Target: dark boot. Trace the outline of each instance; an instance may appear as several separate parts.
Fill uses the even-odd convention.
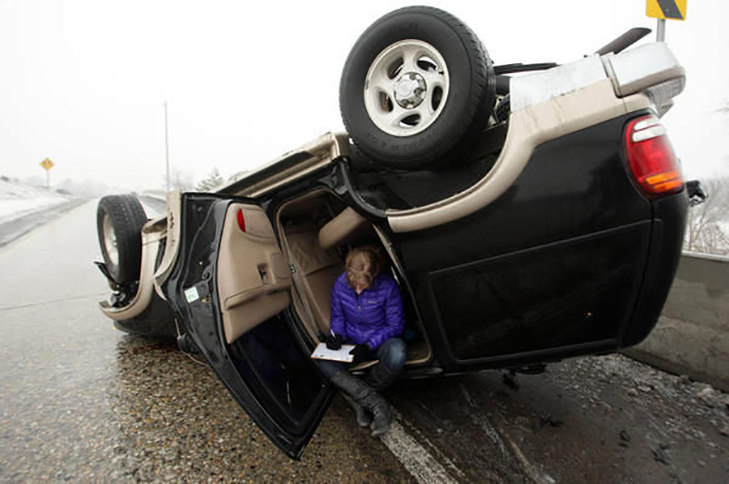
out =
[[[356,412],[356,419],[359,426],[364,428],[370,426],[373,420],[373,416],[366,408],[361,405],[357,403],[350,397],[345,394],[345,399]]]
[[[330,381],[336,386],[353,399],[355,403],[370,411],[373,415],[372,437],[375,437],[383,434],[389,430],[391,419],[391,411],[386,401],[374,390],[363,381],[356,377],[352,376],[347,370],[337,372],[331,377]]]
[[[366,383],[376,390],[381,390],[389,387],[394,381],[399,374],[390,372],[382,362],[378,362],[369,372],[365,379]]]

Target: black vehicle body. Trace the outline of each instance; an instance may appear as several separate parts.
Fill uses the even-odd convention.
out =
[[[136,295],[120,305],[102,303],[102,309],[124,331],[186,337],[204,356],[237,401],[281,449],[294,459],[300,455],[323,415],[332,392],[309,355],[328,329],[329,292],[349,247],[376,244],[389,261],[386,267],[399,283],[411,336],[404,377],[434,376],[491,368],[531,368],[572,356],[606,353],[639,343],[650,333],[666,300],[680,257],[688,199],[677,169],[653,176],[670,189],[648,193],[630,144],[656,141],[657,151],[674,158],[658,119],[672,96],[650,91],[655,85],[683,78],[683,72],[663,46],[649,47],[644,54],[587,58],[570,66],[545,71],[544,77],[512,79],[510,114],[505,121],[497,115],[458,146],[426,164],[384,165],[366,154],[366,142],[354,137],[328,135],[211,193],[172,194],[167,216],[126,231],[133,238],[143,233],[140,278],[125,285],[107,275],[117,293],[132,284]],[[669,60],[636,75],[624,67],[644,64],[657,53]],[[112,240],[100,227],[100,241]],[[557,87],[544,93],[544,84]],[[367,363],[353,370],[366,371]]]
[[[297,430],[282,433],[276,424],[265,430],[280,447],[291,446],[291,455],[297,455],[322,415],[329,394],[307,354],[319,342],[307,335],[296,312],[289,309],[260,324],[271,333],[252,334],[247,344],[248,356],[222,343],[220,315],[215,283],[220,233],[228,205],[233,201],[261,204],[272,221],[284,202],[318,190],[346,194],[341,198],[386,235],[395,252],[403,295],[411,299],[411,310],[421,322],[434,353],[426,364],[408,367],[409,375],[431,375],[487,368],[517,368],[584,354],[609,352],[639,343],[653,328],[671,286],[681,248],[687,203],[685,191],[654,202],[645,199],[631,181],[619,141],[626,122],[631,115],[606,122],[542,146],[510,190],[498,202],[464,219],[416,234],[394,234],[375,205],[388,204],[388,191],[360,193],[356,187],[360,178],[348,158],[337,159],[329,168],[280,191],[258,199],[235,198],[219,194],[183,194],[181,257],[163,289],[190,335],[243,407],[272,413],[273,420]],[[290,355],[283,374],[260,376],[260,385],[251,391],[238,373],[262,373],[255,365],[271,361],[260,339],[276,337],[278,354]],[[305,396],[309,406],[282,408],[270,394],[280,391],[285,382]],[[441,187],[448,174],[436,171],[409,174],[420,183]],[[185,299],[184,288],[197,287],[201,300],[189,305]],[[385,186],[392,180],[372,173],[364,176],[371,185],[376,177]],[[410,184],[407,173],[398,183]]]

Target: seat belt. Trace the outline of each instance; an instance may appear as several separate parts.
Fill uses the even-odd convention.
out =
[[[303,275],[295,263],[285,233],[282,231],[283,237],[281,237],[288,264],[289,270],[293,283],[294,288],[297,293],[299,301],[301,301],[305,315],[316,327],[317,335],[320,341],[325,340],[326,336],[322,333],[320,325],[313,313],[309,304],[308,298],[304,289],[304,283],[302,279]]]

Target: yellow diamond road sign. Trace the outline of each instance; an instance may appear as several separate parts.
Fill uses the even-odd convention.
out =
[[[646,5],[646,15],[653,18],[679,20],[685,20],[686,16],[687,0],[647,0]]]
[[[48,171],[55,165],[49,158],[45,158],[40,164],[40,166],[44,168],[47,172]]]

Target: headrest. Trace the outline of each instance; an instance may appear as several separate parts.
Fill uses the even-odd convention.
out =
[[[351,239],[365,231],[370,225],[368,221],[357,213],[350,207],[348,207],[321,228],[318,235],[319,244],[326,250],[341,244]]]

